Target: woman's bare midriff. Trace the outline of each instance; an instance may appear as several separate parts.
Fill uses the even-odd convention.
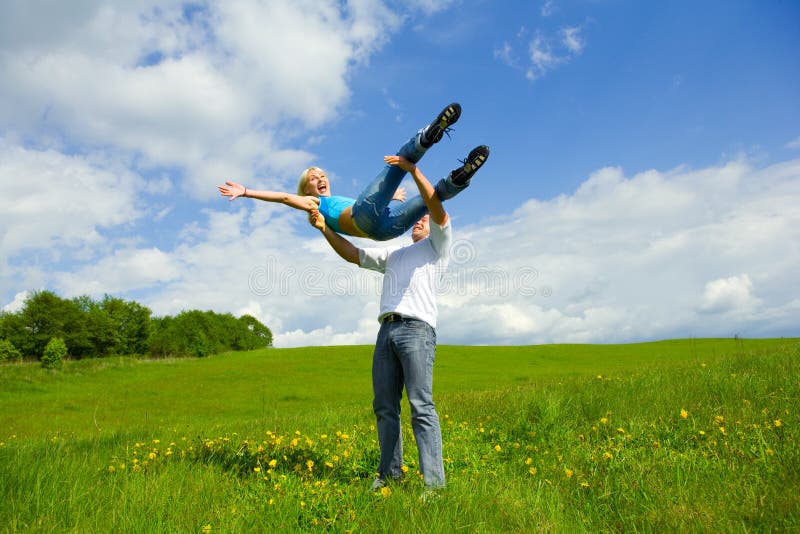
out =
[[[338,222],[341,229],[348,234],[357,237],[369,237],[365,233],[358,228],[355,223],[352,216],[352,205],[343,210],[339,217]]]

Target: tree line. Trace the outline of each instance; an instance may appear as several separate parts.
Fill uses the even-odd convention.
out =
[[[106,295],[100,300],[94,300],[88,296],[65,299],[50,291],[39,291],[28,296],[20,311],[12,313],[0,312],[0,359],[30,359],[41,360],[49,343],[56,338],[62,340],[68,356],[75,359],[127,355],[157,357],[201,357],[229,350],[248,350],[272,346],[272,332],[250,314],[235,318],[231,313],[221,314],[210,311],[189,310],[175,316],[153,317],[150,309],[138,303]]]

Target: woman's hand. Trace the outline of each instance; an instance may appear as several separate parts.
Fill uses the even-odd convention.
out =
[[[393,196],[392,200],[403,202],[406,200],[406,189],[403,187],[398,187]]]
[[[225,186],[218,186],[218,189],[223,196],[228,196],[230,201],[235,199],[244,195],[246,191],[246,187],[240,184],[228,181],[226,183],[227,187]]]
[[[416,165],[408,160],[400,156],[396,155],[388,155],[384,156],[384,160],[387,164],[399,167],[401,169],[407,172],[412,172],[416,169]]]
[[[309,221],[312,226],[318,229],[323,232],[325,231],[326,225],[324,217],[318,210],[314,209],[309,212]]]

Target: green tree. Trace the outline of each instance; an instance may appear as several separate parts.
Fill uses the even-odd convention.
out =
[[[15,334],[8,337],[24,354],[42,358],[45,347],[52,338],[59,337],[64,341],[73,356],[80,357],[90,352],[91,348],[84,314],[80,304],[77,300],[62,299],[52,292],[48,291],[40,291],[32,294],[27,298],[20,313],[21,324]]]
[[[107,295],[106,294],[97,307],[104,315],[114,336],[114,342],[108,352],[121,355],[143,354],[147,352],[150,327],[151,310],[133,301],[127,301]]]
[[[11,342],[5,339],[0,339],[0,362],[11,361],[17,361],[22,359],[22,355],[14,346]]]
[[[238,321],[245,332],[245,340],[243,344],[240,348],[246,350],[250,350],[258,348],[272,347],[273,337],[270,329],[263,324],[254,317],[246,314],[239,317]]]
[[[41,360],[41,365],[46,368],[54,368],[59,366],[68,353],[67,347],[63,339],[55,337],[50,340],[44,349]]]

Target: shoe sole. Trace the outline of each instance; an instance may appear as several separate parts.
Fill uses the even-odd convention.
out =
[[[432,125],[438,128],[439,130],[431,142],[433,144],[438,143],[442,138],[446,130],[451,126],[457,122],[460,117],[461,112],[460,105],[456,103],[452,103],[445,108],[439,115],[436,122],[435,121]]]
[[[467,162],[464,166],[464,170],[469,173],[473,173],[477,171],[485,162],[488,158],[489,154],[489,148],[484,146],[486,150],[486,153],[478,153],[475,157],[471,159],[468,156]]]

